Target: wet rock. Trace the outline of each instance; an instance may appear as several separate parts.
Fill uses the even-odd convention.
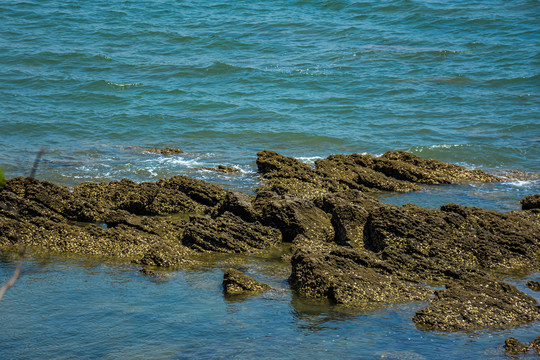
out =
[[[221,200],[226,193],[226,190],[217,185],[184,176],[174,176],[169,179],[162,179],[158,181],[157,185],[162,188],[180,191],[185,194],[198,203],[208,206],[216,206]]]
[[[510,338],[505,339],[505,352],[512,354],[525,353],[526,353],[530,350],[529,349],[527,345],[522,343],[517,339],[513,337],[508,337]]]
[[[421,329],[442,331],[472,330],[485,328],[496,329],[505,329],[540,320],[540,309],[533,298],[518,290],[515,286],[487,277],[474,275],[463,277],[459,281],[448,284],[445,289],[436,291],[435,296],[428,307],[417,312],[412,321]]]
[[[215,206],[225,194],[225,190],[216,185],[183,176],[176,176],[169,179],[162,179],[155,183],[144,182],[138,183],[125,179],[108,183],[82,183],[74,188],[74,194],[90,203],[98,209],[124,210],[137,215],[160,215],[178,213],[197,213],[204,212],[208,206]]]
[[[526,196],[520,201],[522,206],[522,210],[539,209],[540,209],[540,194],[536,194],[534,195]]]
[[[176,148],[173,148],[167,147],[165,148],[151,148],[147,150],[148,152],[165,155],[179,155],[184,153],[184,151],[180,149]]]
[[[368,252],[349,250],[345,257],[336,245],[308,239],[301,235],[295,239],[293,256],[291,260],[292,272],[289,280],[290,286],[304,296],[327,299],[334,303],[349,306],[366,308],[388,304],[427,299],[432,291],[413,283],[401,280],[397,277],[379,272],[372,268],[364,266],[368,263],[376,264],[378,259],[372,258]]]
[[[165,241],[161,241],[150,247],[148,249],[140,259],[134,262],[141,265],[145,265],[163,267],[173,267],[181,265],[190,264],[193,262],[186,255],[190,253],[186,249],[177,242]]]
[[[240,217],[244,220],[248,222],[253,222],[257,221],[261,219],[261,214],[253,207],[253,202],[256,198],[252,195],[236,191],[227,191],[227,192],[218,205],[215,212],[216,216],[224,213],[225,212],[229,212],[234,214]]]
[[[217,168],[203,167],[200,168],[204,170],[212,171],[216,172],[229,174],[240,173],[241,171],[240,169],[228,166],[222,165],[218,165]]]
[[[270,290],[270,286],[264,283],[259,282],[237,270],[232,268],[228,268],[224,273],[223,287],[226,294],[230,295],[252,293],[256,294]]]
[[[198,251],[211,251],[229,253],[241,253],[239,252],[251,253],[277,245],[281,240],[281,234],[277,230],[270,227],[264,226],[257,222],[253,223],[246,222],[239,217],[226,211],[224,214],[214,219],[209,216],[195,216],[190,219],[190,223],[186,228],[182,240],[182,244]]]
[[[313,168],[291,157],[287,157],[272,151],[264,151],[258,152],[257,165],[259,171],[267,181],[260,189],[266,191],[272,191],[282,195],[288,194],[300,197],[312,198],[327,192],[337,192],[349,189],[364,191],[382,190],[386,191],[407,192],[419,190],[418,184],[448,184],[469,181],[496,182],[503,179],[479,170],[469,170],[460,166],[446,163],[431,159],[423,159],[415,155],[402,151],[390,151],[380,157],[364,154],[332,155],[325,159],[317,160]]]
[[[290,242],[299,234],[309,237],[313,237],[325,241],[332,241],[334,238],[334,231],[330,220],[330,216],[320,209],[311,201],[305,199],[289,196],[276,196],[271,193],[259,194],[254,203],[254,208],[261,214],[262,222],[267,225],[279,229],[283,237],[283,241]]]
[[[79,198],[65,187],[56,185],[47,181],[40,181],[36,179],[18,177],[8,181],[6,186],[0,194],[0,201],[13,209],[17,209],[20,216],[26,216],[30,217],[39,216],[43,216],[54,218],[58,216],[66,218],[70,220],[88,222],[94,221],[103,215],[105,209],[100,209],[84,199]]]
[[[537,336],[536,338],[529,343],[529,348],[533,351],[539,354],[540,354],[540,336]]]
[[[529,280],[526,284],[527,287],[534,291],[540,291],[540,281]]]
[[[383,156],[374,159],[373,168],[391,177],[416,183],[431,184],[450,184],[465,181],[496,182],[504,181],[503,179],[480,170],[470,170],[458,165],[447,163],[432,159],[425,159],[410,153],[403,151],[388,151]]]
[[[352,247],[364,248],[365,225],[369,217],[369,210],[382,205],[378,201],[355,190],[333,194],[326,194],[315,200],[315,204],[327,213],[331,214],[331,222],[335,232],[335,236],[334,240],[337,244]]]
[[[403,263],[403,268],[418,273],[427,280],[441,280],[435,277],[446,269],[476,269],[505,270],[521,267],[534,271],[540,269],[540,235],[537,224],[515,214],[505,214],[452,204],[442,206],[440,210],[423,208],[410,204],[400,207],[388,205],[379,207],[371,212],[366,227],[365,247],[375,252],[384,252],[385,257],[394,254],[402,254],[411,256],[412,262]],[[436,258],[437,269],[426,268],[421,262],[428,260],[432,262]]]

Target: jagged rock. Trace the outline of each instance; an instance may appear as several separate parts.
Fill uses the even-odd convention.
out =
[[[526,196],[520,201],[522,206],[522,210],[539,209],[540,209],[540,194],[536,194],[534,195]]]
[[[527,345],[522,343],[517,339],[513,337],[508,337],[510,338],[505,339],[505,352],[512,354],[525,353],[526,353],[530,350],[529,349]]]
[[[236,191],[227,191],[227,192],[218,205],[215,214],[216,216],[224,213],[225,212],[230,212],[240,217],[244,220],[248,222],[253,222],[261,220],[261,216],[259,212],[255,210],[253,206],[254,196],[244,193]]]
[[[498,182],[503,181],[503,179],[480,170],[470,170],[458,165],[447,163],[432,159],[425,159],[404,151],[388,151],[383,156],[374,159],[373,166],[374,169],[394,178],[410,181],[415,183],[432,184],[450,184],[465,181]]]
[[[419,300],[425,300],[432,292],[431,290],[400,279],[388,274],[382,274],[364,264],[368,262],[377,263],[376,259],[370,258],[369,253],[359,251],[355,252],[356,257],[350,256],[343,256],[336,245],[328,244],[299,235],[295,240],[294,252],[291,260],[292,272],[289,280],[290,286],[304,296],[315,298],[325,298],[336,304],[358,307],[367,307],[380,306],[391,303],[396,303]]]
[[[286,157],[273,151],[264,150],[258,153],[257,162],[258,170],[267,181],[259,190],[264,191],[272,191],[281,195],[288,194],[300,197],[312,198],[327,192],[337,192],[349,189],[364,191],[376,190],[406,192],[414,191],[419,189],[418,184],[448,184],[466,181],[476,181],[491,182],[502,181],[502,179],[479,170],[469,170],[460,166],[446,163],[431,159],[423,159],[415,155],[402,151],[390,151],[380,157],[364,154],[332,155],[325,159],[317,160],[313,168],[291,157]]]
[[[382,205],[380,202],[356,190],[350,190],[334,194],[326,194],[315,200],[315,204],[325,212],[331,214],[331,222],[335,232],[335,236],[334,240],[337,244],[352,247],[364,248],[365,225],[369,217],[369,210]]]
[[[135,262],[141,265],[146,265],[162,267],[172,267],[192,263],[192,261],[186,258],[187,251],[178,243],[167,241],[161,241],[148,249],[141,259]]]
[[[152,148],[147,150],[148,152],[165,155],[179,155],[184,153],[184,151],[180,149],[176,148],[172,148],[166,147],[168,148]]]
[[[270,286],[264,283],[259,282],[237,270],[232,268],[228,268],[224,273],[223,285],[224,292],[229,295],[252,293],[256,294],[270,290]]]
[[[515,214],[505,214],[452,204],[442,206],[440,210],[423,208],[410,204],[400,207],[388,205],[379,207],[371,211],[366,227],[365,247],[376,252],[385,252],[385,256],[396,254],[410,255],[413,261],[403,263],[403,267],[418,273],[422,271],[425,279],[440,280],[433,277],[445,269],[482,269],[501,270],[524,267],[533,271],[540,268],[540,234],[537,224]],[[439,269],[426,268],[424,261],[435,260]]]
[[[282,240],[279,231],[270,227],[264,226],[257,222],[253,223],[248,223],[232,213],[227,212],[214,219],[209,216],[195,216],[190,219],[190,223],[186,228],[181,243],[190,248],[200,251],[211,251],[229,253],[249,252],[254,252],[274,246]]]
[[[208,206],[216,206],[221,200],[226,193],[226,190],[217,185],[184,176],[174,176],[169,179],[162,179],[158,181],[157,185],[162,188],[179,191],[185,194],[198,203]]]
[[[515,286],[485,276],[469,275],[447,285],[446,289],[435,291],[435,297],[428,307],[417,312],[413,320],[418,327],[429,330],[444,331],[470,330],[486,328],[495,329],[505,329],[540,320],[540,308],[536,304],[535,299],[518,290]]]
[[[534,291],[540,291],[540,281],[529,280],[526,284],[527,287]]]
[[[25,217],[45,216],[51,218],[65,217],[67,219],[76,221],[89,222],[95,221],[102,216],[105,211],[103,208],[99,208],[84,199],[80,198],[74,194],[66,187],[53,184],[47,181],[41,181],[31,178],[16,177],[8,181],[6,186],[0,193],[0,201],[12,209],[17,209],[19,215]]]
[[[272,193],[258,194],[254,204],[255,209],[260,212],[263,223],[278,229],[282,232],[283,241],[290,242],[299,234],[309,237],[313,237],[325,241],[332,241],[334,237],[334,231],[330,220],[330,216],[320,209],[311,201],[299,198],[288,196],[274,196]]]

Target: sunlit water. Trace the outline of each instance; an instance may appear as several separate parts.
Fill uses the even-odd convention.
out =
[[[218,2],[184,1],[44,1],[0,1],[0,165],[8,177],[29,174],[37,150],[47,148],[36,177],[72,187],[82,181],[107,181],[125,178],[147,182],[181,173],[249,192],[260,184],[255,165],[256,153],[266,148],[310,162],[330,154],[355,152],[381,154],[388,150],[407,150],[419,155],[497,173],[513,170],[524,171],[526,179],[496,184],[473,184],[427,187],[415,194],[376,194],[380,200],[400,204],[411,202],[432,208],[451,202],[502,211],[519,210],[521,197],[540,192],[540,98],[540,17],[538,1],[327,1]],[[289,270],[267,271],[268,260],[252,259],[240,267],[277,289],[271,293],[238,301],[223,298],[220,287],[223,263],[210,264],[204,269],[179,270],[157,280],[142,276],[136,267],[55,258],[29,257],[25,262],[23,276],[0,303],[0,358],[232,358],[311,358],[315,357],[386,358],[501,358],[503,339],[511,333],[526,342],[538,335],[538,325],[502,332],[439,334],[416,331],[410,319],[422,304],[410,304],[369,312],[351,312],[320,304],[309,304],[290,293],[286,280]],[[184,156],[163,156],[143,151],[150,147],[175,147],[185,150]],[[199,168],[220,164],[238,167],[242,173],[232,175],[216,174]],[[1,264],[1,279],[9,277],[16,263],[7,254]]]

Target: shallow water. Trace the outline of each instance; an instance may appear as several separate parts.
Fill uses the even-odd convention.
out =
[[[28,175],[40,146],[47,148],[36,177],[72,187],[82,181],[107,181],[125,178],[147,182],[181,173],[249,192],[259,185],[255,162],[257,152],[267,148],[309,162],[336,153],[383,153],[388,150],[407,150],[419,155],[497,173],[513,170],[524,171],[527,179],[495,184],[471,184],[427,187],[415,194],[376,193],[382,201],[437,207],[450,202],[502,211],[519,210],[521,197],[540,192],[540,26],[537,0],[436,1],[276,1],[261,3],[245,1],[89,1],[27,0],[0,2],[0,165],[8,177]],[[0,333],[0,357],[25,358],[70,357],[106,358],[261,357],[304,358],[310,357],[397,358],[477,358],[502,356],[500,345],[509,333],[527,342],[538,334],[538,324],[506,332],[465,334],[435,334],[416,331],[409,319],[421,305],[410,304],[368,313],[352,313],[323,305],[309,305],[289,292],[285,272],[274,275],[262,272],[260,259],[245,270],[283,291],[235,302],[223,299],[220,287],[222,265],[209,265],[207,269],[180,270],[157,282],[146,279],[133,267],[58,258],[43,259],[26,259],[23,277],[1,302],[0,313],[5,330]],[[183,156],[162,156],[143,151],[150,147],[176,147],[186,151]],[[232,165],[242,170],[240,174],[227,175],[201,170],[200,166]],[[15,264],[7,254],[1,264],[1,279],[9,276]]]
[[[416,303],[390,306],[386,308],[369,310],[349,310],[299,298],[289,290],[286,281],[288,270],[273,259],[249,258],[232,260],[218,259],[210,266],[168,272],[156,277],[147,277],[138,272],[138,267],[83,260],[74,260],[52,257],[36,257],[25,260],[23,275],[17,284],[7,292],[1,304],[0,319],[3,329],[0,333],[0,357],[18,359],[53,358],[90,358],[117,359],[134,358],[171,359],[194,358],[250,359],[257,358],[310,359],[314,358],[395,359],[457,359],[504,358],[504,338],[513,336],[525,341],[531,341],[540,331],[539,323],[510,330],[449,333],[436,333],[417,330],[410,318],[426,304]],[[269,293],[251,297],[225,297],[222,292],[223,269],[233,265],[274,287]],[[0,277],[8,277],[14,266],[4,257],[0,265]],[[534,274],[526,278],[512,281],[528,294],[535,294],[522,285],[524,281],[533,278]]]

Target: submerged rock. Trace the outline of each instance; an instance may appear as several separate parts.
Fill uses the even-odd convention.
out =
[[[529,349],[527,345],[522,343],[517,339],[513,337],[508,337],[510,338],[505,339],[505,352],[512,354],[525,353],[526,353],[530,350]]]
[[[201,167],[201,169],[205,170],[212,171],[216,172],[229,174],[240,173],[241,171],[240,169],[228,166],[223,165],[219,165],[215,168],[205,167]]]
[[[223,286],[225,294],[231,295],[242,294],[250,293],[255,294],[263,292],[270,290],[270,286],[264,283],[259,282],[237,270],[232,268],[228,268],[224,273]]]
[[[184,153],[184,151],[180,149],[176,148],[173,148],[167,147],[165,148],[151,148],[147,150],[148,152],[165,155],[179,155]]]

